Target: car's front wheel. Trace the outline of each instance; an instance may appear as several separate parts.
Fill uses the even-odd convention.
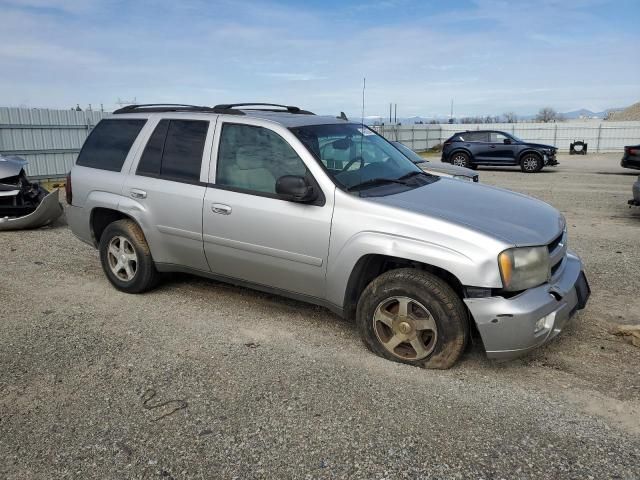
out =
[[[521,170],[526,173],[534,173],[538,172],[543,169],[544,164],[542,159],[538,155],[532,154],[526,154],[521,160],[520,165],[521,163]]]
[[[359,300],[357,308],[357,323],[363,342],[373,353],[390,360],[428,368],[447,369],[454,365],[464,350],[468,336],[468,323],[466,311],[459,297],[448,284],[441,279],[425,271],[408,268],[388,271],[375,279],[366,287]]]
[[[114,222],[108,225],[100,237],[99,250],[102,267],[107,277],[116,289],[129,293],[141,293],[154,287],[158,279],[158,273],[153,262],[150,250],[143,233],[139,226],[131,220],[123,219]]]
[[[457,152],[452,155],[451,159],[451,163],[454,165],[462,167],[469,168],[471,167],[471,165],[469,157],[466,153],[462,152]]]

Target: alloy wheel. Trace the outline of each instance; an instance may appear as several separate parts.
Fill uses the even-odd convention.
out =
[[[377,306],[373,316],[373,325],[376,336],[384,348],[390,353],[399,358],[406,360],[420,360],[427,357],[434,350],[437,339],[437,326],[435,320],[427,308],[416,300],[408,297],[400,296],[387,298]]]
[[[107,251],[107,255],[109,267],[114,275],[119,279],[123,281],[131,281],[135,276],[137,271],[138,261],[135,251],[130,241],[125,236],[115,236],[110,240]]]

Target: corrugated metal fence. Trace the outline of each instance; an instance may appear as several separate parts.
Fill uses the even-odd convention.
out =
[[[87,135],[100,119],[110,114],[102,112],[83,111],[14,108],[0,107],[0,153],[18,155],[28,160],[27,173],[31,178],[53,178],[65,175],[71,167]]]
[[[30,162],[26,172],[33,178],[54,178],[64,176],[73,163],[87,135],[99,120],[110,115],[106,112],[15,108],[0,107],[0,153],[22,156]],[[422,151],[435,147],[458,131],[483,129],[502,130],[513,134],[525,140],[558,146],[561,152],[568,152],[570,141],[583,140],[588,142],[588,152],[619,152],[627,145],[640,143],[640,122],[564,122],[559,123],[477,124],[448,124],[388,125],[373,127],[380,133],[390,140],[398,140],[415,150]]]
[[[640,122],[572,122],[550,123],[472,124],[443,124],[387,125],[377,126],[373,128],[389,140],[398,141],[417,151],[422,151],[430,149],[440,144],[457,132],[468,130],[498,130],[511,133],[520,138],[528,141],[553,145],[559,148],[561,152],[568,153],[571,141],[582,140],[588,143],[588,152],[622,152],[624,145],[631,145],[640,143]]]

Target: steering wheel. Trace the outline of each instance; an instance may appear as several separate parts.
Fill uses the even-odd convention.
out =
[[[340,172],[341,173],[346,171],[357,161],[364,163],[364,158],[363,160],[362,156],[356,156],[354,159],[350,160],[347,164]]]

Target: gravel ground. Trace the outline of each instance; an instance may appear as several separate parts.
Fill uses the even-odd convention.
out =
[[[427,371],[382,360],[367,352],[359,340],[355,327],[324,309],[185,275],[174,275],[151,293],[135,296],[119,293],[106,282],[95,251],[74,238],[62,220],[52,227],[34,231],[0,233],[0,306],[0,478],[375,478],[536,478],[640,478],[640,350],[607,333],[610,323],[640,324],[640,248],[640,210],[627,207],[635,175],[618,167],[619,154],[561,158],[561,166],[531,176],[515,170],[482,169],[480,180],[537,196],[562,210],[569,221],[571,246],[584,258],[593,292],[589,306],[556,341],[521,360],[500,364],[487,361],[478,346],[471,347],[457,367],[448,371]]]

